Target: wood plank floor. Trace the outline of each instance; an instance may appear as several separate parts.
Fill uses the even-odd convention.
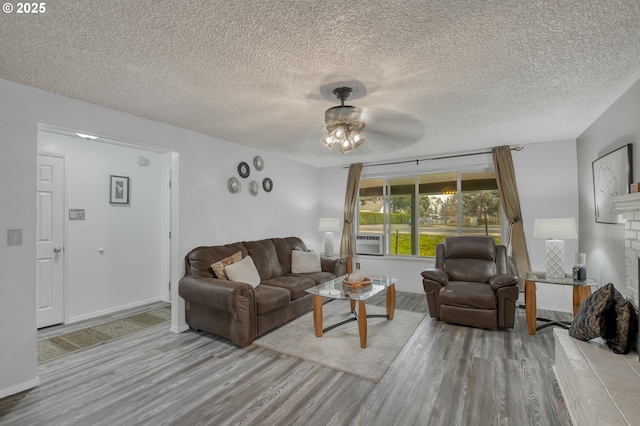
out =
[[[551,327],[529,337],[523,309],[518,309],[515,329],[506,331],[489,331],[436,322],[427,315],[382,379],[377,383],[355,377],[253,345],[243,349],[236,348],[227,341],[205,333],[187,332],[173,335],[166,325],[160,325],[96,347],[39,365],[40,387],[0,400],[0,425],[352,425],[571,425],[569,417],[552,370],[554,362],[553,335]],[[427,312],[425,295],[397,292],[397,309]],[[384,307],[384,295],[371,301]]]

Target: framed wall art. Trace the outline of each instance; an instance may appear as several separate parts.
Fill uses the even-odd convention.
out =
[[[617,224],[617,214],[612,212],[612,207],[611,198],[620,195],[628,194],[630,185],[632,180],[632,145],[628,144],[606,154],[592,162],[594,192],[595,214],[596,222]]]
[[[121,204],[128,205],[130,202],[129,177],[110,175],[110,204]]]

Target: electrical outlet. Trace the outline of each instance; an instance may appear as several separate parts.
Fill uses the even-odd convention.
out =
[[[22,244],[22,234],[23,230],[21,229],[8,229],[7,232],[7,246],[21,246]]]

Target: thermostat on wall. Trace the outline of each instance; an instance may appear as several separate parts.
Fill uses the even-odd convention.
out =
[[[69,219],[72,220],[85,220],[85,209],[69,209]]]

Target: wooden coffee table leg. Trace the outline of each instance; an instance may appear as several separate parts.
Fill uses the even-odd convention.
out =
[[[367,317],[365,305],[365,300],[360,300],[358,304],[358,325],[359,333],[361,348],[366,348],[367,332]]]
[[[591,287],[587,285],[585,286],[573,286],[573,316],[576,316],[579,308],[582,303],[591,293]]]
[[[318,295],[314,295],[313,302],[313,313],[314,329],[316,337],[323,337],[323,315],[322,298]]]
[[[350,299],[350,304],[351,312],[354,313],[356,309],[356,301],[354,299]]]
[[[536,335],[536,320],[537,314],[536,291],[536,285],[534,281],[525,280],[525,306],[528,331],[530,335]]]
[[[395,284],[391,284],[393,285],[388,286],[386,292],[387,315],[388,320],[392,320],[394,316],[396,300]]]

